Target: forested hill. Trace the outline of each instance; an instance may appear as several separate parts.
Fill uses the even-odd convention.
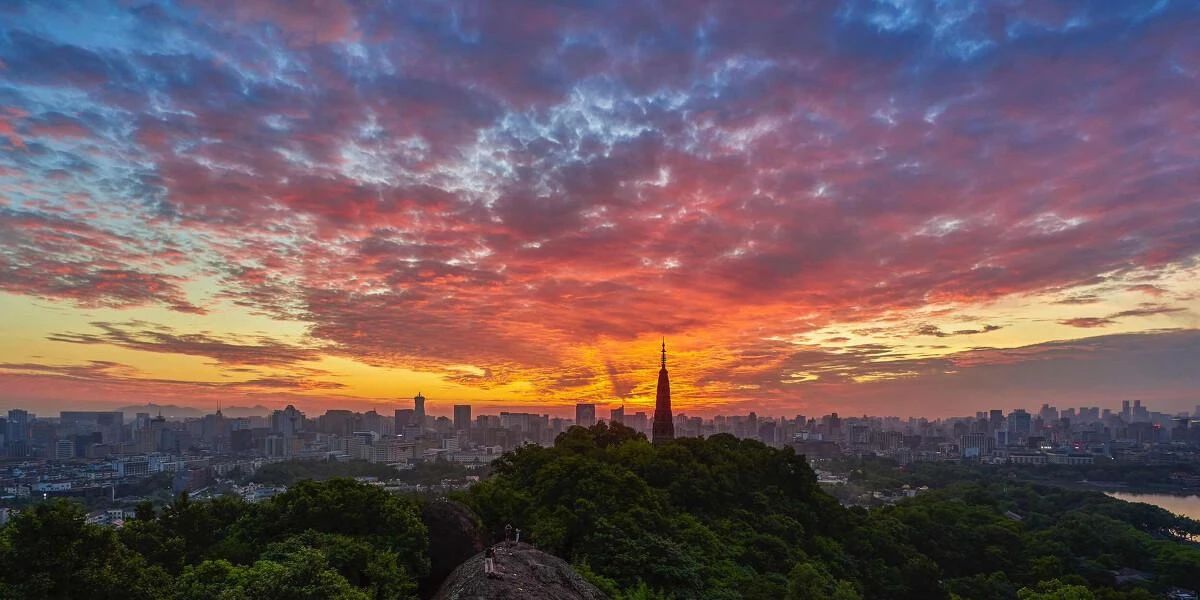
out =
[[[511,524],[540,550],[565,559],[591,583],[616,600],[694,599],[963,599],[1002,600],[1161,598],[1169,587],[1200,588],[1200,550],[1178,536],[1200,532],[1198,524],[1145,505],[1128,504],[1099,495],[1005,482],[956,484],[881,510],[845,509],[820,489],[803,456],[723,435],[653,446],[629,428],[600,426],[570,429],[550,448],[524,447],[496,461],[495,475],[461,495],[488,531],[481,534],[469,509],[399,496],[351,480],[305,481],[264,503],[250,505],[231,499],[195,503],[184,496],[158,513],[146,506],[119,531],[86,524],[80,508],[63,502],[44,503],[21,513],[0,531],[0,598],[188,599],[395,599],[433,596],[443,578]]]
[[[1200,549],[1177,536],[1200,533],[1200,525],[1151,506],[1125,503],[1099,494],[1004,482],[956,484],[882,510],[845,509],[817,487],[815,476],[802,456],[724,435],[654,446],[628,428],[600,424],[587,431],[576,427],[560,437],[554,448],[524,447],[496,463],[496,475],[469,491],[468,501],[492,529],[509,522],[519,524],[541,548],[583,566],[597,584],[613,593],[643,588],[642,597],[792,599],[842,598],[895,599],[1155,598],[1171,586],[1200,589]],[[1147,580],[1115,588],[1114,571],[1135,569]]]

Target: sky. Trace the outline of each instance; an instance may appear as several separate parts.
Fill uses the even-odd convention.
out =
[[[23,407],[39,414],[142,403],[391,410],[421,391],[435,414],[457,404],[556,412],[582,401],[652,411],[660,342],[666,338],[676,413],[951,416],[992,408],[1106,406],[1137,399],[1168,413],[1200,406],[1200,6],[1190,1],[867,0],[780,2],[210,0],[20,1],[0,2],[0,408]]]

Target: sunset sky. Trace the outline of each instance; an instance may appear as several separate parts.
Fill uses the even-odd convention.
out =
[[[566,407],[582,400],[646,411],[653,403],[660,340],[666,336],[677,413],[962,415],[989,408],[1101,405],[1137,398],[1162,411],[1192,410],[1200,401],[1200,4],[1190,1],[849,0],[842,2],[631,2],[240,0],[69,2],[0,2],[0,408],[23,407],[36,413],[154,403],[392,410],[422,391],[436,414],[465,401],[481,408]]]

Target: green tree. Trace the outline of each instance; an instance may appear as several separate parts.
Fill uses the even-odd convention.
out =
[[[0,597],[36,599],[42,598],[145,599],[157,598],[168,581],[167,574],[121,544],[112,530],[87,524],[82,507],[65,501],[54,501],[38,504],[21,512],[0,531],[0,593]]]
[[[305,547],[272,560],[260,560],[248,567],[237,566],[223,560],[206,561],[194,567],[187,567],[174,586],[174,598],[180,600],[368,600],[371,596],[365,592],[356,589],[330,565],[322,551]]]
[[[262,554],[262,559],[285,562],[288,557],[310,548],[321,551],[328,563],[332,567],[352,585],[365,591],[375,600],[389,600],[413,597],[417,587],[414,577],[402,566],[403,561],[395,552],[375,546],[362,539],[350,536],[309,531],[271,546]]]
[[[796,564],[789,574],[788,579],[787,600],[860,600],[861,596],[852,583],[834,578],[819,564],[808,562]]]
[[[238,520],[232,530],[229,557],[244,559],[247,549],[283,540],[290,536],[309,531],[353,537],[394,553],[407,573],[418,578],[429,571],[427,530],[420,520],[414,503],[391,494],[378,487],[359,483],[349,479],[334,479],[325,482],[301,481],[286,492],[257,505]]]
[[[1018,599],[1023,600],[1095,600],[1095,595],[1085,586],[1065,583],[1057,579],[1040,582],[1032,588],[1023,588],[1018,591]]]

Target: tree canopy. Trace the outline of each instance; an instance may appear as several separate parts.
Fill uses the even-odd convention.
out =
[[[494,465],[495,474],[464,495],[495,534],[510,522],[541,547],[586,567],[585,575],[631,594],[643,589],[677,598],[789,598],[998,599],[1043,598],[1047,594],[1084,592],[1106,598],[1138,597],[1138,586],[1117,587],[1114,572],[1126,567],[1154,574],[1142,587],[1158,589],[1171,585],[1200,589],[1200,549],[1182,542],[1179,536],[1195,525],[1154,507],[1124,503],[1100,494],[1008,482],[993,483],[974,476],[887,508],[872,510],[842,507],[820,488],[806,460],[792,451],[726,435],[679,439],[657,446],[626,427],[601,423],[591,428],[570,428],[549,448],[528,446],[506,455]]]
[[[398,599],[415,597],[417,579],[429,571],[426,531],[412,502],[374,487],[339,478],[324,482],[302,481],[285,493],[256,506],[228,498],[196,503],[183,495],[158,513],[147,506],[139,507],[138,516],[119,530],[87,524],[81,507],[64,501],[45,502],[19,514],[0,532],[0,598],[108,598],[260,600],[304,598],[367,599]]]
[[[492,476],[459,495],[496,539],[508,524],[522,530],[522,539],[571,562],[579,573],[618,600],[758,599],[1031,600],[1147,600],[1174,586],[1200,590],[1200,548],[1183,538],[1197,531],[1197,524],[1153,507],[1122,502],[1099,494],[961,474],[961,468],[928,466],[902,472],[881,464],[864,465],[863,476],[934,482],[936,489],[882,509],[846,508],[819,487],[807,460],[791,451],[724,435],[654,445],[627,427],[603,424],[567,430],[552,447],[524,446],[497,459]],[[288,491],[257,505],[226,497],[197,503],[184,494],[159,511],[146,504],[119,530],[87,524],[82,508],[64,501],[41,502],[19,513],[0,532],[0,597],[267,600],[278,598],[405,599],[418,596],[418,581],[431,572],[429,535],[417,500],[347,479],[297,481]],[[443,574],[456,565],[436,565]]]

